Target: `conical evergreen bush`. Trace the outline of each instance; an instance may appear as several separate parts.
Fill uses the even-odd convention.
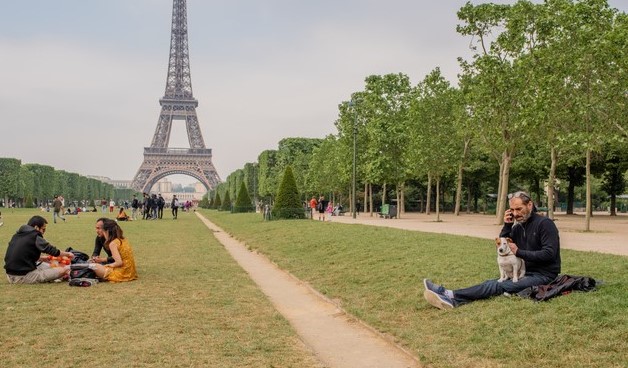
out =
[[[304,207],[302,206],[295,180],[291,167],[287,166],[284,172],[282,180],[278,190],[275,203],[272,212],[273,218],[284,219],[300,219],[305,218],[305,214]]]
[[[254,207],[252,203],[245,184],[243,181],[238,192],[235,204],[233,211],[234,213],[243,212],[254,212]]]
[[[217,190],[216,193],[214,201],[214,209],[220,209],[221,207],[221,199],[219,194]]]
[[[225,196],[220,207],[221,210],[226,211],[231,211],[231,201],[229,191],[228,189],[225,193]]]

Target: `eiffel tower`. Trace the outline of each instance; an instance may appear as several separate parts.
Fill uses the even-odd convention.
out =
[[[170,50],[168,72],[164,97],[159,100],[161,111],[158,122],[150,147],[144,147],[144,160],[137,172],[130,187],[141,192],[148,192],[158,180],[170,175],[179,174],[191,176],[203,183],[207,190],[211,190],[221,182],[212,162],[212,149],[206,148],[199,125],[196,112],[198,101],[193,97],[191,79],[188,48],[186,0],[173,0],[173,9]],[[168,147],[173,120],[184,120],[190,148],[172,148]]]

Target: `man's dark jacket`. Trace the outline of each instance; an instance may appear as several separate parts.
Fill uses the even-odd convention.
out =
[[[9,243],[5,257],[5,269],[7,274],[11,275],[20,276],[25,275],[37,268],[37,264],[42,252],[54,256],[59,256],[61,251],[44,239],[40,232],[33,227],[28,225],[23,225],[18,230]]]
[[[95,241],[95,245],[94,250],[92,255],[95,256],[100,256],[101,251],[104,250],[108,256],[107,259],[106,263],[112,263],[115,261],[112,255],[111,251],[104,247],[105,238],[103,237],[96,236]]]
[[[554,278],[560,273],[561,269],[560,246],[558,230],[551,219],[538,215],[534,210],[529,219],[523,223],[505,223],[499,237],[507,237],[511,238],[518,248],[516,256],[524,260],[526,268],[526,273],[535,273]]]

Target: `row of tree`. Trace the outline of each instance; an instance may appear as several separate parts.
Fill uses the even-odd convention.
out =
[[[98,206],[101,199],[120,198],[130,198],[135,191],[114,188],[111,184],[105,183],[99,180],[56,169],[51,166],[36,164],[22,164],[21,160],[13,158],[0,158],[0,200],[5,208],[13,204],[17,207],[25,207],[29,208],[50,205],[55,195],[62,195],[66,201],[66,205],[73,203],[86,206],[95,205],[93,201],[98,200]]]
[[[589,231],[594,195],[594,175],[600,177],[603,188],[611,197],[611,207],[614,212],[616,195],[624,192],[626,183],[628,126],[626,110],[628,24],[626,14],[610,8],[606,0],[547,0],[539,5],[526,0],[510,5],[468,3],[457,12],[461,23],[456,29],[460,34],[471,39],[472,60],[459,59],[461,72],[454,86],[436,68],[414,87],[404,73],[366,77],[364,90],[352,93],[350,99],[339,104],[339,116],[336,122],[337,133],[322,139],[290,138],[281,141],[277,150],[263,151],[257,161],[229,175],[213,194],[230,192],[232,197],[241,183],[245,183],[252,198],[271,198],[276,194],[283,169],[291,165],[303,201],[314,193],[334,193],[341,201],[350,197],[353,171],[353,152],[355,148],[357,179],[365,207],[372,210],[377,202],[397,201],[399,214],[403,213],[407,193],[414,193],[429,214],[433,204],[438,218],[442,194],[453,193],[453,210],[459,214],[464,194],[468,204],[494,194],[496,221],[501,222],[508,191],[525,188],[536,194],[536,202],[545,204],[551,217],[555,202],[555,189],[568,183],[568,202],[573,205],[574,188],[585,183],[586,227]]]

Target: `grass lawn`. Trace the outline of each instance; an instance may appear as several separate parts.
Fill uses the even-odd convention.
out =
[[[120,224],[134,249],[140,280],[116,284],[102,283],[90,288],[70,287],[65,282],[36,285],[10,285],[3,276],[0,282],[0,366],[5,367],[60,367],[77,366],[100,367],[316,367],[320,365],[287,323],[195,215],[180,212],[177,222],[168,214],[160,221],[138,221]],[[52,224],[52,213],[44,213],[49,222],[46,238],[59,248],[71,247],[92,254],[95,234],[94,225],[101,213],[86,213],[79,216],[67,216],[67,223]],[[0,227],[0,254],[4,255],[8,242],[17,229],[33,215],[42,213],[35,210],[12,210],[2,208],[4,226]]]
[[[538,304],[518,297],[499,297],[477,302],[449,311],[440,311],[428,305],[423,298],[422,279],[427,277],[450,288],[464,287],[499,276],[493,242],[470,237],[423,233],[371,226],[300,220],[264,222],[259,214],[234,214],[202,210],[208,218],[251,248],[266,254],[270,259],[340,304],[347,311],[395,339],[418,356],[423,364],[438,367],[628,367],[628,263],[625,257],[561,249],[563,274],[590,276],[605,283],[596,291],[587,293],[574,293]]]

